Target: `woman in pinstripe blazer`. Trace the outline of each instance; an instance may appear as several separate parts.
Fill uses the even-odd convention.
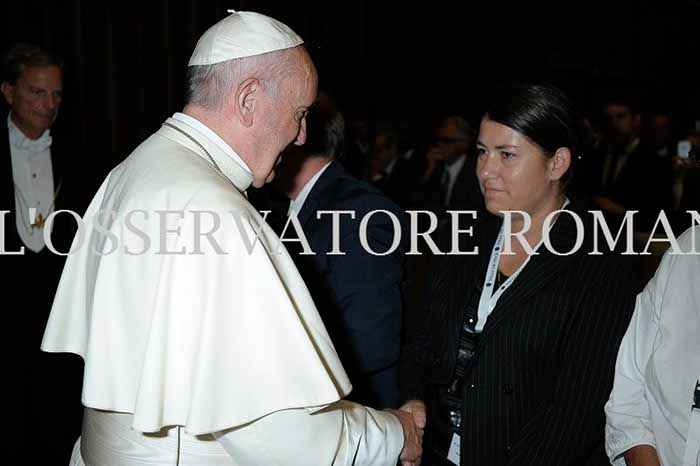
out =
[[[427,302],[424,328],[403,354],[405,408],[419,414],[428,405],[424,465],[499,466],[503,465],[566,466],[598,464],[594,453],[601,452],[605,422],[603,407],[611,388],[616,352],[634,307],[635,286],[620,260],[614,254],[592,255],[590,217],[576,202],[568,204],[567,189],[573,162],[579,155],[580,139],[576,116],[566,96],[552,86],[530,85],[511,88],[493,98],[479,128],[477,174],[490,216],[477,220],[472,238],[462,234],[461,252],[478,248],[478,255],[438,255]],[[505,211],[523,211],[532,219],[523,244],[513,239],[509,249],[502,233]],[[520,214],[510,216],[510,231],[516,232],[528,226]],[[579,224],[571,213],[555,213],[564,207],[582,219]],[[555,222],[547,230],[546,217]]]

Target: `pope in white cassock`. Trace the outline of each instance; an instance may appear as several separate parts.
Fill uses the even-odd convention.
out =
[[[406,411],[379,411],[341,400],[352,388],[311,298],[292,261],[273,233],[246,199],[245,189],[271,181],[280,152],[290,143],[305,143],[305,114],[316,98],[317,75],[299,37],[282,23],[254,12],[237,12],[216,24],[201,37],[189,62],[187,104],[108,175],[84,216],[85,229],[76,237],[62,276],[42,344],[44,352],[75,352],[85,360],[82,400],[85,407],[82,435],[75,445],[71,464],[92,466],[175,465],[394,465],[399,458],[407,464],[419,458],[422,431]]]

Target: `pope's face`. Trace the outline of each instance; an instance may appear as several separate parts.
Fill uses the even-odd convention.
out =
[[[12,108],[13,121],[26,136],[32,139],[40,137],[43,132],[51,127],[55,120],[62,100],[62,76],[60,68],[54,65],[47,66],[30,66],[25,68],[14,84],[6,82],[2,84],[2,91],[8,103]]]
[[[299,49],[299,55],[300,65],[297,72],[287,78],[281,83],[276,95],[266,95],[267,111],[264,116],[259,139],[260,157],[261,164],[258,176],[254,177],[253,185],[258,188],[271,181],[275,176],[274,168],[279,163],[281,155],[285,148],[292,143],[300,147],[306,140],[306,115],[316,99],[317,89],[317,75],[314,67],[305,51]]]

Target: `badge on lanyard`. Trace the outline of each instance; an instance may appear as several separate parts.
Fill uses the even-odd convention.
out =
[[[501,251],[503,247],[504,237],[503,225],[501,227],[499,234],[492,251],[479,303],[478,316],[478,320],[475,329],[478,333],[482,331],[490,314],[494,309],[500,297],[512,284],[528,263],[531,257],[530,254],[527,258],[513,274],[501,285],[495,290],[496,285],[495,281],[498,271],[498,267]],[[533,250],[536,252],[544,242],[545,234]],[[563,211],[570,202],[568,197],[561,208]]]
[[[453,434],[452,439],[449,450],[447,459],[454,464],[458,466],[460,465],[460,436],[457,434]]]
[[[529,256],[511,276],[501,285],[496,288],[496,277],[498,273],[498,267],[501,250],[503,246],[504,234],[502,226],[501,230],[492,251],[490,260],[480,298],[478,312],[478,320],[475,329],[478,333],[482,331],[490,314],[493,310],[502,294],[509,288],[528,263],[531,256]],[[542,239],[534,249],[536,251],[543,242]]]

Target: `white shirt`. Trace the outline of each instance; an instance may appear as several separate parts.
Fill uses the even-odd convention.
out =
[[[645,444],[655,447],[662,464],[667,466],[700,465],[700,409],[691,410],[695,385],[700,375],[700,255],[670,255],[670,250],[665,255],[655,275],[637,299],[635,312],[620,348],[616,365],[614,385],[610,398],[605,407],[607,417],[606,436],[606,450],[614,465],[625,465],[623,454],[632,447]],[[677,241],[684,252],[694,249],[700,253],[700,226],[685,232]]]
[[[461,156],[450,165],[446,165],[445,167],[449,177],[445,200],[445,205],[449,204],[456,181],[466,161],[466,154]]]
[[[320,177],[323,173],[330,165],[333,161],[330,161],[309,180],[296,197],[296,198],[291,201],[288,211],[287,215],[289,216],[293,210],[297,215],[300,213],[304,203],[309,194]]]
[[[34,252],[38,252],[44,248],[43,228],[32,228],[31,225],[38,220],[40,215],[43,220],[54,210],[54,185],[50,147],[52,140],[48,129],[37,140],[31,140],[12,122],[11,115],[8,115],[7,122],[15,196],[16,226],[19,236],[26,247]],[[34,220],[29,217],[29,208],[36,208]]]

